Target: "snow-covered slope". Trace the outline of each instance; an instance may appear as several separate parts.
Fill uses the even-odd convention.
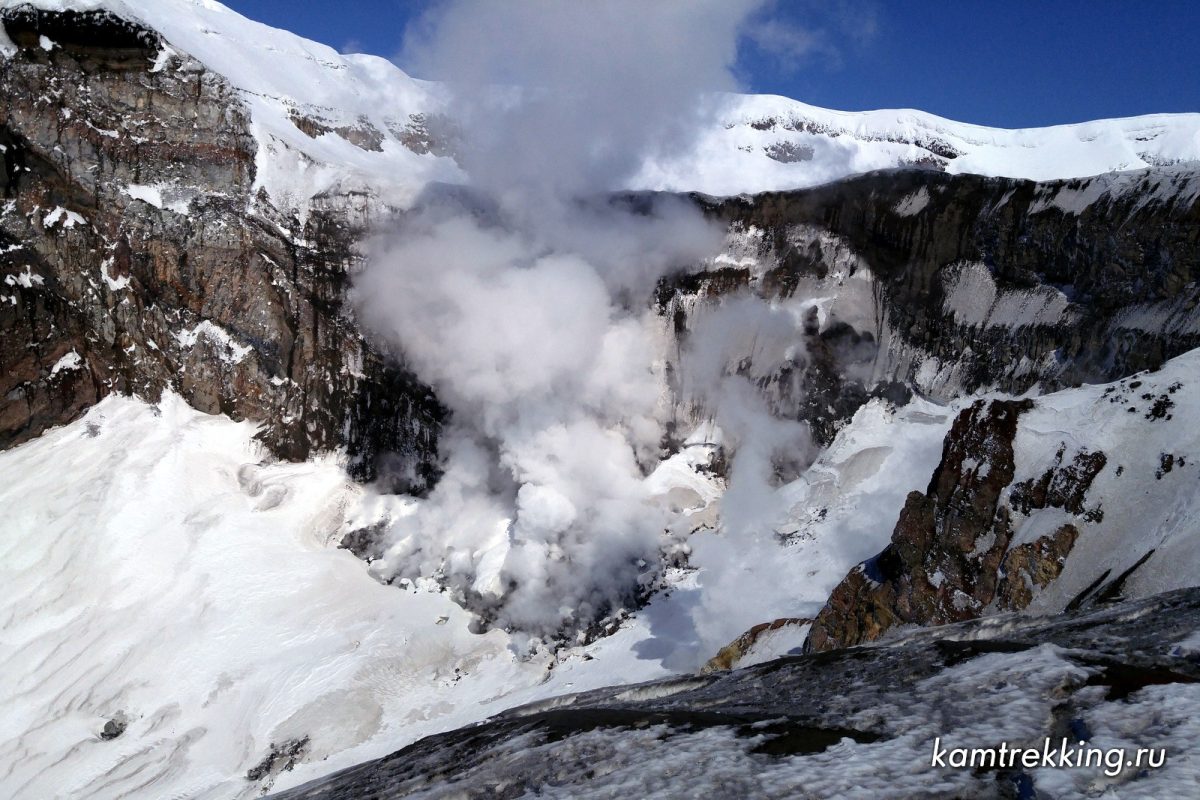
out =
[[[823,109],[781,96],[731,95],[721,110],[721,124],[701,133],[694,150],[664,163],[648,164],[639,180],[649,188],[699,191],[719,195],[790,189],[823,183],[866,171],[906,166],[1044,181],[1200,161],[1200,114],[1163,114],[1030,129],[998,129],[958,122],[913,109],[848,112]]]
[[[897,410],[881,400],[868,401],[797,480],[766,491],[758,526],[744,535],[721,529],[724,481],[707,468],[717,431],[679,431],[687,445],[645,478],[650,499],[667,510],[680,557],[651,601],[592,644],[518,658],[514,641],[500,629],[473,635],[469,616],[425,573],[411,587],[381,586],[338,542],[344,534],[405,516],[416,501],[380,496],[350,482],[335,458],[293,465],[270,463],[253,440],[254,426],[197,413],[169,392],[157,406],[110,396],[77,421],[0,456],[0,641],[0,795],[18,797],[94,796],[237,797],[294,784],[518,704],[570,691],[694,670],[737,634],[772,617],[812,616],[848,569],[885,546],[906,495],[928,482],[951,422],[971,399],[940,404],[918,399]],[[349,55],[252,22],[209,0],[0,0],[3,8],[106,9],[160,32],[168,44],[148,63],[152,72],[183,68],[171,51],[190,54],[228,80],[249,111],[257,147],[256,184],[277,208],[302,215],[323,196],[365,192],[384,205],[409,206],[429,182],[463,178],[431,121],[443,108],[444,88],[412,79],[383,59]],[[1186,161],[1178,176],[1116,176],[1078,187],[1056,187],[1037,202],[1074,214],[1105,193],[1196,197],[1190,165],[1200,159],[1200,115],[1168,115],[1026,131],[1000,131],[955,123],[917,112],[832,113],[783,98],[727,96],[711,129],[700,131],[692,149],[646,167],[630,186],[728,193],[806,186],[865,170],[906,165],[1028,178],[1071,177]],[[1059,609],[1102,574],[1118,575],[1158,544],[1153,570],[1134,573],[1124,588],[1139,594],[1188,583],[1200,538],[1188,523],[1195,493],[1183,482],[1200,464],[1190,426],[1200,408],[1172,387],[1200,371],[1195,352],[1139,379],[1040,398],[1021,427],[1019,478],[1037,478],[1060,442],[1107,450],[1112,460],[1087,500],[1107,513],[1084,531],[1060,580],[1035,599],[1036,608]],[[1006,293],[976,264],[955,272],[950,312],[983,325],[1053,320],[1063,292]],[[855,295],[789,300],[796,320],[852,306],[873,312],[865,268]],[[1060,509],[1042,509],[1019,520],[1018,545],[1061,523]],[[750,655],[755,660],[790,651],[802,626],[792,626]],[[919,216],[932,199],[924,186],[894,206],[899,217]],[[81,353],[72,349],[50,367],[50,377],[80,373]],[[138,203],[180,215],[164,198],[140,186]],[[29,291],[46,281],[26,267],[9,282]],[[1178,407],[1173,418],[1145,416],[1163,395]],[[727,262],[765,278],[767,265],[751,258]],[[98,269],[113,291],[129,289],[129,278]],[[840,258],[858,257],[827,236]],[[63,214],[39,217],[50,228]]]
[[[1185,590],[1082,614],[1036,618],[1004,617],[906,633],[885,645],[780,661],[754,668],[578,694],[511,711],[480,726],[429,738],[386,759],[362,765],[281,795],[278,800],[359,800],[364,797],[491,799],[500,785],[513,797],[586,798],[642,797],[819,798],[1157,798],[1194,796],[1200,770],[1194,744],[1200,736],[1199,590]],[[947,758],[944,750],[1000,747],[1032,749],[1038,757],[999,764],[982,749]]]
[[[349,481],[334,459],[290,465],[265,463],[251,424],[200,414],[169,393],[157,407],[130,398],[108,397],[79,421],[0,455],[0,586],[0,669],[10,677],[0,687],[0,795],[7,797],[250,797],[273,780],[278,789],[390,751],[429,733],[457,727],[520,703],[569,692],[695,670],[727,640],[765,616],[815,611],[847,567],[882,545],[896,505],[932,468],[947,418],[919,404],[896,413],[872,403],[802,481],[783,490],[782,500],[828,508],[816,519],[781,520],[781,535],[734,543],[713,529],[721,485],[692,467],[707,460],[702,437],[647,478],[653,494],[674,511],[681,532],[691,534],[691,568],[670,574],[670,588],[613,634],[588,646],[517,660],[503,631],[471,634],[469,615],[433,585],[407,591],[375,582],[363,563],[336,545],[342,535],[387,513],[403,515],[408,499],[379,496]],[[108,722],[125,729],[113,739],[101,737]],[[275,776],[294,757],[296,769]]]
[[[339,54],[331,48],[252,21],[211,0],[0,0],[0,7],[31,6],[44,9],[105,9],[159,31],[173,49],[186,52],[229,80],[250,108],[259,145],[258,179],[278,207],[303,211],[310,198],[323,192],[370,189],[389,204],[407,206],[429,181],[457,181],[463,177],[451,158],[434,154],[450,146],[427,128],[445,106],[442,86],[411,78],[387,60],[372,56]],[[722,195],[805,187],[872,170],[904,166],[919,166],[955,172],[1044,180],[1080,177],[1168,164],[1200,162],[1200,114],[1163,114],[1035,129],[1005,130],[960,123],[915,110],[830,111],[778,96],[728,95],[716,98],[711,126],[698,132],[691,146],[670,158],[645,164],[629,188],[693,191]]]
[[[720,538],[709,530],[693,560],[712,570],[675,576],[677,591],[656,601],[619,633],[588,648],[518,662],[501,632],[470,634],[468,614],[442,594],[381,586],[367,575],[366,566],[335,544],[343,533],[379,515],[384,505],[401,514],[406,501],[376,496],[349,482],[335,461],[265,465],[251,425],[198,413],[170,394],[157,406],[110,396],[80,421],[0,456],[0,482],[6,515],[0,538],[0,666],[9,677],[0,693],[6,713],[0,726],[0,794],[11,797],[124,796],[234,797],[255,795],[293,755],[301,765],[278,781],[281,786],[387,752],[428,733],[451,728],[537,697],[694,669],[725,638],[765,614],[785,609],[793,595],[782,573],[816,552],[816,545],[781,563],[765,557],[777,548],[768,538],[732,560]],[[686,451],[649,478],[652,488],[676,506],[700,507],[716,498],[716,486],[689,468],[692,458]],[[749,575],[754,560],[780,573],[743,606],[725,610],[717,598]],[[828,559],[809,599],[814,605],[847,565],[875,545],[869,541]],[[899,470],[885,474],[879,507],[886,510],[908,489]],[[125,729],[110,741],[100,735],[110,721]],[[815,483],[826,486],[839,468],[831,465]],[[254,781],[244,776],[263,763],[269,768]],[[878,419],[863,427],[886,434]],[[887,463],[876,449],[870,463]]]
[[[453,181],[460,173],[450,159],[415,152],[400,140],[417,132],[412,115],[435,112],[439,109],[438,87],[410,77],[383,58],[366,55],[342,55],[329,47],[250,20],[211,0],[2,0],[0,8],[28,6],[48,10],[104,10],[157,31],[168,42],[153,67],[169,69],[171,49],[188,54],[227,79],[250,109],[253,132],[260,146],[256,163],[258,184],[267,190],[277,208],[304,211],[311,198],[322,193],[372,190],[385,202],[407,206],[430,180]]]
[[[1116,595],[1143,596],[1197,584],[1200,550],[1200,430],[1195,423],[1200,417],[1200,351],[1194,350],[1166,363],[1161,370],[1137,374],[1105,386],[1086,386],[1037,398],[1034,408],[1021,418],[1015,443],[1016,467],[1014,488],[1023,481],[1036,481],[1059,463],[1066,464],[1079,452],[1104,453],[1107,460],[1088,490],[1082,513],[1052,506],[1015,513],[1013,548],[1032,542],[1066,522],[1075,523],[1081,532],[1059,578],[1034,596],[1032,611],[1059,612],[1075,599],[1090,600],[1110,587]]]
[[[252,425],[199,413],[171,394],[155,407],[134,399],[109,397],[81,420],[0,456],[0,587],[0,709],[0,796],[8,798],[98,797],[244,797],[257,795],[292,758],[300,765],[276,784],[280,786],[379,755],[426,734],[473,721],[512,705],[565,691],[669,674],[657,660],[639,660],[632,647],[649,636],[641,626],[594,649],[586,663],[579,654],[516,660],[504,632],[470,633],[469,615],[443,594],[383,586],[368,576],[365,564],[335,545],[341,534],[398,497],[380,498],[351,483],[334,461],[263,465]]]
[[[689,567],[669,573],[667,589],[610,635],[591,644],[517,660],[504,632],[470,633],[470,616],[431,583],[407,590],[375,583],[363,563],[335,545],[340,536],[388,513],[403,515],[408,499],[378,496],[348,481],[334,460],[289,465],[264,463],[250,425],[199,413],[169,394],[158,406],[110,396],[81,420],[0,456],[0,501],[7,513],[0,536],[0,666],[9,679],[0,686],[0,794],[12,797],[241,797],[302,782],[519,704],[568,692],[695,670],[722,645],[755,623],[781,616],[812,616],[847,569],[884,546],[906,494],[928,481],[950,421],[966,400],[942,408],[919,400],[897,410],[872,400],[799,479],[778,489],[770,504],[786,511],[758,536],[731,538],[717,527],[722,485],[701,470],[712,431],[698,431],[691,444],[647,478],[653,494],[673,512],[690,552]],[[1200,369],[1200,352],[1193,352],[1148,375],[1044,396],[1022,421],[1017,442],[1017,479],[1039,475],[1061,443],[1110,453],[1085,505],[1104,508],[1104,520],[1085,524],[1061,578],[1035,597],[1033,609],[1057,611],[1106,569],[1114,577],[1154,548],[1157,553],[1125,583],[1124,592],[1139,596],[1191,583],[1200,534],[1189,511],[1196,497],[1193,377]],[[1017,517],[1015,546],[1064,521],[1066,512],[1052,508]],[[743,661],[751,663],[798,648],[804,628],[789,628]],[[126,727],[115,739],[101,736],[109,721]]]

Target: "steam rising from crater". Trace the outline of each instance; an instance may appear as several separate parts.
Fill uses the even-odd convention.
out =
[[[579,629],[628,604],[656,578],[664,519],[647,497],[642,472],[658,458],[665,417],[659,336],[664,324],[649,311],[650,292],[659,276],[715,254],[724,235],[684,201],[658,198],[635,204],[610,201],[607,194],[624,188],[648,156],[692,146],[693,131],[703,130],[711,92],[736,88],[731,73],[740,27],[758,0],[649,3],[624,0],[584,4],[456,0],[440,6],[411,31],[405,52],[418,73],[446,81],[452,93],[449,113],[461,131],[459,160],[470,180],[471,197],[430,202],[408,214],[399,231],[378,241],[356,289],[367,325],[396,344],[419,376],[431,384],[453,413],[442,443],[446,475],[412,515],[393,522],[390,549],[377,567],[386,577],[436,577],[495,624],[543,636]]]

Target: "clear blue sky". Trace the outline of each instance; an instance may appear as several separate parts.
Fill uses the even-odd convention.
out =
[[[1025,127],[1158,112],[1200,111],[1200,0],[941,0],[777,0],[769,16],[759,20],[757,43],[747,42],[738,70],[750,91],[782,94],[825,107],[850,110],[890,107],[914,107],[966,122],[1006,127]],[[398,52],[406,23],[429,5],[418,0],[222,0],[242,14],[344,50],[394,57]]]

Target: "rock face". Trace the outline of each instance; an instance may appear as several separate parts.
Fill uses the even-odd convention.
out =
[[[1122,755],[1133,759],[1138,748],[1188,748],[1200,695],[1195,633],[1200,627],[1200,590],[1192,589],[1086,613],[1046,618],[1007,617],[917,632],[886,645],[781,659],[740,670],[588,692],[515,709],[478,725],[431,736],[393,754],[277,795],[281,800],[402,797],[511,798],[530,796],[611,797],[627,793],[668,797],[1003,797],[1087,796],[1117,789],[1152,796],[1172,796],[1195,781],[1185,760],[1156,769],[1101,766],[1030,769],[1018,764],[973,769],[931,764],[935,738],[946,748],[1046,748],[1093,746],[1128,748]]]
[[[780,618],[771,622],[755,625],[723,648],[700,670],[705,673],[727,670],[739,665],[746,656],[753,651],[756,645],[765,638],[783,629],[789,628],[801,628],[811,624],[813,620],[806,618]]]
[[[295,460],[336,449],[348,453],[356,478],[384,477],[386,488],[420,493],[437,478],[437,439],[445,413],[432,392],[404,368],[400,357],[369,344],[348,309],[347,292],[371,221],[381,216],[378,197],[335,190],[317,195],[302,211],[281,212],[260,179],[263,148],[243,96],[197,60],[169,46],[157,32],[101,11],[43,11],[20,5],[0,13],[11,47],[0,62],[0,140],[4,161],[0,215],[0,447],[10,447],[74,418],[109,392],[135,393],[153,399],[171,389],[199,409],[263,423],[261,440],[278,456]],[[813,189],[724,199],[692,198],[728,231],[731,249],[702,270],[662,280],[653,299],[675,351],[666,361],[677,435],[710,412],[688,392],[685,359],[713,309],[742,296],[796,317],[772,348],[730,350],[727,369],[751,377],[775,416],[806,422],[821,446],[872,396],[904,403],[914,391],[944,401],[986,388],[1016,393],[1121,377],[1200,344],[1200,178],[1194,167],[1164,166],[1133,173],[1043,183],[914,169],[870,174]],[[943,464],[949,495],[937,488],[904,508],[896,550],[875,563],[887,576],[924,565],[903,587],[862,574],[838,598],[843,605],[870,596],[873,610],[814,627],[813,637],[844,643],[875,635],[896,621],[949,621],[993,608],[1023,608],[1057,573],[1081,531],[1073,521],[1010,549],[994,542],[975,555],[979,570],[958,562],[936,587],[936,559],[963,559],[965,537],[1005,537],[1002,464],[985,477],[966,469],[972,448],[1003,440],[999,419],[964,421],[958,464]],[[304,108],[289,116],[300,137],[334,137],[365,153],[379,153],[386,132],[399,137],[411,151],[453,153],[454,131],[438,114],[411,116],[401,132]],[[1054,473],[1013,488],[1012,509],[1060,508],[1086,518],[1079,477],[1104,467],[1071,454]],[[798,162],[808,157],[799,150],[775,155]],[[1146,413],[1168,415],[1170,398]]]
[[[1161,370],[1142,373],[1102,386],[1086,386],[1023,400],[979,400],[961,412],[944,438],[941,456],[927,491],[910,493],[892,532],[890,545],[846,574],[817,615],[806,646],[818,651],[874,640],[894,626],[937,624],[1011,610],[1062,611],[1192,584],[1196,550],[1193,503],[1196,466],[1187,454],[1197,449],[1194,421],[1197,410],[1187,391],[1197,371],[1197,350],[1169,361]]]
[[[1015,466],[1013,448],[1019,416],[1033,405],[1030,401],[979,401],[959,415],[947,437],[943,454],[926,493],[910,493],[893,532],[891,544],[879,555],[855,568],[835,590],[811,628],[806,648],[819,651],[875,640],[890,628],[904,624],[943,624],[975,617],[995,598],[1012,531],[1006,506],[1000,504],[1001,494],[1013,479]]]
[[[262,440],[286,459],[344,447],[360,478],[386,472],[396,488],[420,491],[436,476],[435,449],[442,413],[435,397],[392,356],[369,345],[346,310],[346,291],[375,201],[368,195],[319,195],[303,215],[280,213],[256,179],[262,145],[252,134],[249,110],[225,79],[165,43],[158,33],[101,11],[56,13],[19,5],[0,16],[15,51],[0,61],[0,85],[8,101],[0,116],[4,164],[0,238],[3,392],[0,407],[0,447],[9,447],[73,418],[109,392],[134,392],[153,398],[169,387],[200,409],[265,422]],[[829,314],[810,307],[796,333],[804,358],[743,362],[778,416],[807,421],[821,445],[872,395],[903,401],[913,388],[942,399],[987,386],[1019,393],[1038,382],[1048,388],[1128,374],[1200,343],[1196,306],[1198,182],[1192,171],[1167,167],[1136,174],[1045,184],[916,170],[872,174],[815,189],[699,203],[729,228],[754,266],[716,264],[698,274],[664,281],[654,301],[682,347],[687,345],[699,309],[741,291],[780,303],[826,289],[839,297]],[[373,152],[381,134],[367,123],[334,126],[297,111],[291,120],[305,135],[337,135]],[[678,393],[679,427],[706,412]],[[437,116],[413,120],[414,131],[431,131]]]
[[[1080,450],[1064,465],[1065,446],[1059,448],[1053,465],[1038,478],[1014,484],[1015,467],[1014,442],[1020,415],[1033,407],[1032,400],[980,400],[959,415],[946,438],[942,458],[925,493],[911,492],[900,515],[888,547],[875,557],[855,567],[835,589],[814,622],[805,650],[822,651],[876,640],[895,625],[939,625],[978,617],[989,611],[1018,611],[1028,607],[1036,591],[1057,579],[1081,532],[1073,522],[1063,522],[1055,531],[1013,547],[1012,512],[1027,516],[1033,511],[1056,507],[1089,522],[1104,518],[1101,507],[1084,508],[1089,488],[1108,460],[1104,452]]]
[[[262,441],[279,456],[296,459],[343,447],[360,478],[379,474],[381,454],[390,454],[387,469],[397,488],[421,490],[433,473],[441,406],[394,358],[369,346],[346,311],[346,288],[359,258],[354,243],[362,236],[365,198],[325,197],[303,219],[282,216],[255,184],[257,148],[247,110],[222,77],[172,49],[156,33],[103,12],[48,12],[21,7],[3,10],[0,20],[18,51],[0,61],[0,140],[4,161],[0,215],[0,329],[0,447],[10,447],[77,416],[110,392],[136,393],[153,400],[170,388],[200,410],[263,421]]]
[[[701,273],[667,279],[659,286],[656,303],[685,347],[705,308],[739,292],[784,305],[808,298],[824,298],[820,318],[795,333],[807,356],[803,361],[733,365],[732,369],[753,375],[777,415],[808,421],[823,445],[868,397],[882,394],[902,401],[911,388],[942,401],[987,388],[1019,395],[1036,385],[1045,390],[1113,380],[1157,365],[1200,344],[1200,174],[1191,167],[1164,168],[1046,183],[915,170],[873,173],[808,190],[725,199],[697,198],[713,217],[731,228],[735,243],[726,257]]]
[[[884,339],[874,378],[909,381],[938,396],[989,387],[1017,394],[1040,382],[1047,389],[1115,379],[1151,367],[1200,343],[1193,312],[1200,295],[1200,176],[1193,169],[1167,168],[1044,183],[916,171],[877,173],[806,191],[726,200],[713,206],[713,213],[740,226],[759,228],[780,262],[761,279],[765,293],[786,297],[802,279],[831,271],[829,246],[807,231],[815,229],[837,238],[874,275]]]

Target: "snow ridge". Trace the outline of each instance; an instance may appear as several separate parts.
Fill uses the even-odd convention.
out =
[[[212,0],[0,0],[0,9],[26,5],[48,10],[106,10],[159,31],[169,43],[147,69],[166,70],[176,50],[189,54],[230,81],[250,109],[254,134],[259,142],[256,178],[278,207],[304,214],[310,201],[320,194],[366,190],[396,207],[408,207],[430,181],[461,182],[464,176],[452,159],[413,144],[412,135],[424,136],[423,121],[445,109],[446,91],[442,85],[412,78],[386,59],[368,55],[343,55],[325,45],[252,21]],[[781,96],[728,94],[714,97],[714,124],[699,132],[692,149],[646,163],[628,188],[729,195],[801,188],[868,171],[906,166],[1043,181],[1174,165],[1200,165],[1200,114],[1161,114],[1031,129],[999,129],[963,123],[909,108],[854,112],[828,110]],[[907,213],[917,213],[916,198]]]

